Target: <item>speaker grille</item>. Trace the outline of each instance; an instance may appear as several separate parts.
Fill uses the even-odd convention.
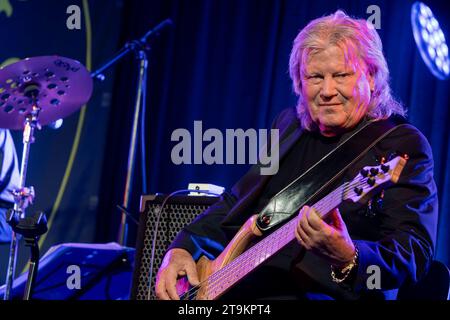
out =
[[[156,239],[155,253],[152,279],[149,279],[151,258],[152,244],[154,236],[154,229],[159,209],[166,196],[160,195],[141,196],[141,212],[137,242],[136,247],[136,264],[133,278],[132,299],[141,300],[153,300],[156,298],[154,288],[156,275],[165,252],[180,230],[197,216],[208,208],[220,198],[217,197],[195,196],[174,196],[167,201],[162,211]]]

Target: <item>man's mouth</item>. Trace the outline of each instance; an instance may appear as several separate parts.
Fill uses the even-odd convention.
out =
[[[320,104],[318,105],[323,107],[324,106],[334,106],[341,105],[341,103],[327,103],[325,104]]]

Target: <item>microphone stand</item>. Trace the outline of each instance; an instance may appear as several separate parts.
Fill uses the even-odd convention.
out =
[[[160,23],[154,28],[148,31],[144,36],[137,40],[130,41],[110,60],[97,70],[91,73],[91,78],[102,81],[106,78],[102,73],[131,52],[135,53],[139,68],[137,88],[135,98],[135,103],[132,128],[128,156],[126,180],[125,184],[122,208],[128,209],[132,186],[135,161],[137,133],[139,117],[141,110],[141,105],[145,106],[148,60],[147,53],[152,49],[148,43],[150,39],[158,37],[161,31],[173,24],[172,20],[166,19]],[[127,214],[125,210],[122,210],[120,226],[117,243],[125,247],[127,240],[128,227],[127,218]]]

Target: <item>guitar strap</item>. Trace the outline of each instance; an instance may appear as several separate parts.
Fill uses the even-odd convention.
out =
[[[298,213],[298,210],[306,204],[310,204],[312,200],[329,187],[340,178],[347,169],[353,165],[360,159],[375,145],[386,136],[399,127],[406,125],[404,119],[396,117],[392,117],[388,119],[376,121],[372,120],[365,123],[358,129],[345,137],[341,143],[320,160],[303,173],[287,186],[270,199],[268,203],[258,215],[257,224],[258,228],[264,232],[269,230]]]

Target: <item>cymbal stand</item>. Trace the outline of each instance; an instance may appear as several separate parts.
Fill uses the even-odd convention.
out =
[[[38,90],[39,89],[31,84],[30,90],[26,90],[25,96],[32,98],[33,104],[32,110],[25,120],[23,134],[23,150],[21,162],[20,179],[18,189],[13,191],[15,202],[13,209],[8,213],[8,222],[13,228],[7,272],[6,283],[6,287],[4,295],[4,300],[11,300],[11,292],[13,285],[17,256],[18,247],[17,234],[23,234],[26,239],[30,239],[30,234],[26,234],[24,230],[30,229],[22,222],[25,218],[25,209],[33,200],[35,195],[33,187],[27,188],[25,185],[27,169],[31,143],[35,141],[34,134],[35,128],[39,128],[38,118],[40,109],[37,105],[36,99]],[[31,246],[32,254],[30,262],[39,260],[39,250],[36,251],[37,244],[28,243],[29,241],[27,240],[27,245]],[[45,224],[45,232],[42,225],[46,220],[37,219],[39,226],[38,235],[47,232]],[[33,268],[29,272],[29,276],[35,279],[37,270]],[[32,282],[31,280],[27,287],[32,288]],[[31,296],[30,292],[28,298]]]

